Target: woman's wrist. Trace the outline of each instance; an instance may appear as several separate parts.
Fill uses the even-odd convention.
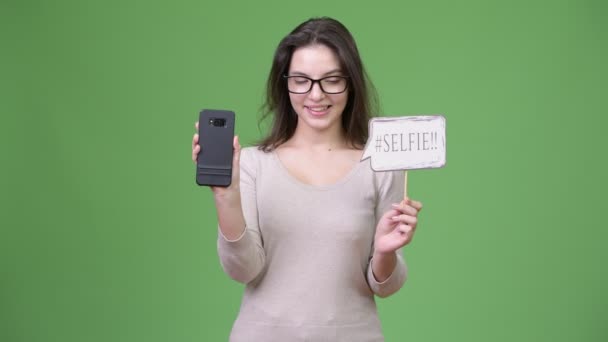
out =
[[[394,270],[397,262],[397,256],[395,251],[386,253],[374,251],[373,256],[372,267],[372,271],[376,280],[381,283],[388,279]]]
[[[241,236],[245,228],[245,222],[242,209],[240,194],[238,188],[234,189],[214,189],[214,197],[219,226],[222,233],[228,240],[234,240]]]
[[[240,206],[240,190],[237,186],[229,188],[218,188],[216,187],[212,189],[215,203],[216,203],[216,206],[225,206],[229,207]]]

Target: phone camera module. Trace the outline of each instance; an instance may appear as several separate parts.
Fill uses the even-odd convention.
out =
[[[226,120],[222,118],[213,118],[209,120],[209,124],[215,127],[225,127],[226,123]]]

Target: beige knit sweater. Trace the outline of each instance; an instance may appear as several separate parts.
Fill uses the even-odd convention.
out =
[[[386,297],[400,289],[406,278],[407,269],[400,252],[396,268],[386,281],[378,284],[371,271],[374,232],[377,221],[390,205],[401,201],[403,194],[403,172],[375,172],[371,169],[369,159],[358,164],[341,180],[330,186],[311,186],[295,179],[281,163],[275,152],[265,153],[254,147],[242,149],[241,160],[241,192],[243,209],[247,226],[243,236],[230,242],[220,233],[218,237],[218,254],[223,268],[230,277],[246,285],[239,313],[229,339],[234,342],[311,341],[384,341],[373,295]]]

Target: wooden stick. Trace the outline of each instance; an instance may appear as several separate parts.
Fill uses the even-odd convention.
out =
[[[407,198],[407,192],[408,176],[408,172],[409,171],[405,170],[404,175],[404,199]]]

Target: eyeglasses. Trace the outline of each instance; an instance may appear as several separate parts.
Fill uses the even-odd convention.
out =
[[[283,77],[287,79],[287,88],[290,93],[299,94],[304,94],[310,92],[314,84],[318,82],[322,91],[327,94],[336,94],[343,93],[347,89],[348,81],[346,76],[330,76],[315,80],[304,76],[294,76],[284,75]]]

